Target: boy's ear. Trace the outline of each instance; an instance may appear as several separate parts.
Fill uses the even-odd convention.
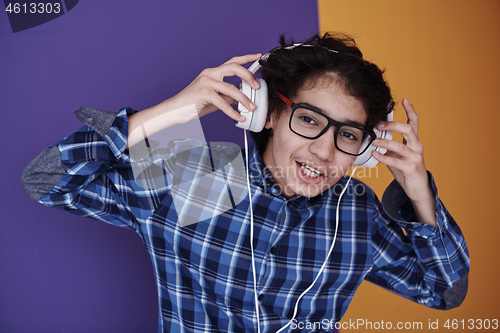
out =
[[[271,129],[272,128],[272,124],[270,119],[268,117],[268,120],[266,122],[264,127],[267,129]]]
[[[274,124],[275,118],[276,117],[272,116],[276,114],[274,113],[267,115],[266,124],[265,122],[264,128],[268,129],[272,129]]]

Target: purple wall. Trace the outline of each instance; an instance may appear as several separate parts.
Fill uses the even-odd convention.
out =
[[[156,332],[158,309],[155,282],[151,263],[142,242],[133,232],[44,207],[31,200],[19,184],[20,174],[29,161],[49,145],[77,129],[81,124],[71,113],[83,105],[116,112],[122,107],[129,106],[139,110],[155,104],[175,94],[188,84],[204,68],[218,65],[235,55],[268,51],[276,45],[279,34],[286,33],[299,40],[318,32],[317,6],[314,1],[291,0],[269,1],[145,1],[117,0],[97,1],[81,0],[75,8],[58,18],[40,26],[13,34],[4,10],[0,13],[0,95],[2,155],[1,172],[0,291],[0,332],[122,332]],[[208,139],[212,141],[231,141],[241,144],[242,135],[230,119],[222,115],[211,115],[202,120]]]

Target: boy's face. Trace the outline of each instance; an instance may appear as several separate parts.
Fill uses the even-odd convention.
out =
[[[271,118],[264,126],[269,129],[273,128],[273,133],[263,154],[263,161],[269,169],[276,183],[280,185],[284,196],[288,198],[298,195],[309,197],[315,197],[338,182],[354,161],[355,157],[339,151],[335,146],[333,125],[319,138],[313,140],[302,137],[292,132],[289,128],[289,120],[292,108],[284,104],[286,108],[279,119]],[[336,81],[326,85],[318,83],[311,88],[300,89],[295,97],[291,98],[292,102],[312,106],[321,110],[329,117],[337,121],[344,122],[348,120],[366,124],[367,116],[361,102],[344,92],[343,88]],[[321,175],[317,176],[310,168],[320,171]]]

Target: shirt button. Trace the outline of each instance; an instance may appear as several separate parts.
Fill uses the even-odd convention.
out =
[[[406,227],[406,229],[411,229],[409,230],[413,229],[413,225],[411,224],[407,224]]]
[[[274,247],[273,247],[270,249],[270,253],[273,254],[277,253],[276,252],[276,248]]]
[[[258,300],[261,301],[263,300],[264,296],[265,295],[261,294],[258,296]]]
[[[89,123],[90,122],[94,119],[90,117],[88,119]]]

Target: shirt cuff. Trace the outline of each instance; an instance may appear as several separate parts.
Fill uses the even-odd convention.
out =
[[[440,231],[446,230],[448,222],[447,211],[438,196],[437,188],[432,174],[427,171],[429,181],[435,197],[435,210],[438,227],[428,224],[417,222],[415,211],[410,200],[403,189],[395,179],[384,192],[382,199],[382,205],[387,214],[397,223],[404,228],[408,236],[419,236],[427,239],[430,241],[442,239]]]
[[[126,109],[122,109],[118,114],[89,107],[83,106],[74,112],[75,117],[98,132],[103,138],[111,127],[116,118]]]

